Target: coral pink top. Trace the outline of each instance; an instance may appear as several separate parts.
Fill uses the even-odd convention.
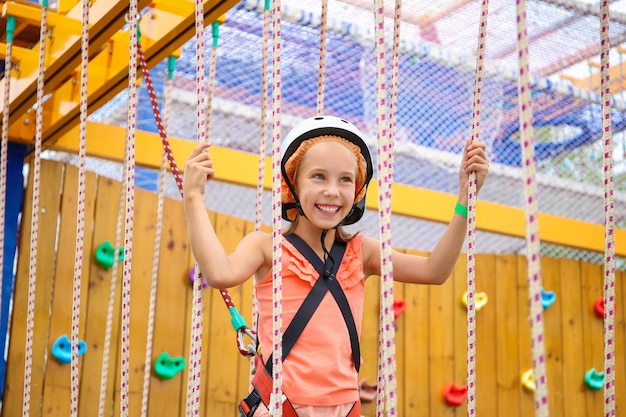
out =
[[[283,391],[292,403],[317,406],[331,406],[359,401],[358,374],[354,367],[348,330],[338,305],[329,290],[283,363]],[[319,274],[307,259],[287,240],[283,238],[282,305],[282,316],[283,334],[318,278]],[[347,244],[345,253],[336,276],[348,300],[360,339],[364,296],[364,275],[362,265],[362,236],[357,236]],[[273,314],[272,299],[272,270],[255,285],[259,312],[258,331],[262,357],[265,362],[272,352],[272,318]]]

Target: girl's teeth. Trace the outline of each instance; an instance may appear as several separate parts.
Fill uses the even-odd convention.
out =
[[[330,208],[326,207],[318,206],[319,209],[327,213],[333,213],[337,212],[338,209],[336,208]]]

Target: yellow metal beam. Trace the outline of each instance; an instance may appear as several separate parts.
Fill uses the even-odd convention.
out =
[[[620,93],[626,89],[626,62],[611,66],[609,70],[610,74],[610,93],[615,94]],[[578,78],[566,75],[561,75],[561,78],[569,80],[574,85],[582,89],[594,91],[600,91],[601,85],[601,74],[599,70],[592,72],[588,77],[582,78]],[[600,68],[600,64],[590,60],[586,62],[590,68]]]
[[[449,222],[456,199],[456,195],[394,183],[393,188],[392,213],[419,219],[443,223]],[[542,242],[597,252],[604,252],[604,226],[544,213],[539,213],[539,236]],[[258,157],[254,154],[213,146],[210,151],[213,159],[216,172],[216,180],[256,188]],[[522,238],[526,236],[525,215],[523,209],[479,200],[477,204],[476,229],[484,231]],[[90,156],[122,162],[126,132],[125,128],[90,122],[87,128],[87,152]],[[159,169],[161,162],[161,143],[158,135],[138,130],[136,148],[137,152],[136,161],[137,165]],[[177,166],[183,172],[185,159],[196,145],[195,141],[173,138],[169,138],[170,143]],[[75,128],[56,142],[53,149],[78,153],[78,128]],[[616,252],[617,256],[626,256],[626,229],[617,229],[615,234]],[[368,188],[367,208],[378,210],[377,185],[374,180]],[[271,189],[271,158],[265,158],[265,189]]]
[[[51,39],[46,49],[45,78],[45,93],[49,94],[57,88],[60,83],[65,82],[72,72],[80,64],[80,31],[82,15],[82,3],[79,3],[64,16],[49,12]],[[107,41],[126,24],[125,16],[129,5],[129,0],[100,0],[93,3],[90,8],[89,52],[91,56],[99,51],[103,44]],[[33,107],[36,102],[36,86],[38,62],[28,59],[25,63],[20,63],[20,74],[11,73],[11,83],[9,109],[11,117],[17,119]],[[41,19],[41,9],[36,4],[32,6],[21,3],[8,2],[3,5],[3,17],[15,16],[17,24],[32,23]],[[151,1],[148,0],[138,0],[139,8],[145,8]],[[0,88],[4,89],[5,78],[0,81]],[[0,111],[4,110],[4,103],[0,103]],[[37,51],[39,46],[35,45],[33,50]]]
[[[145,13],[140,23],[142,49],[150,68],[170,56],[178,54],[180,49],[195,33],[195,2],[178,0],[175,4],[168,1],[158,1],[151,3],[151,9]],[[90,61],[88,71],[88,107],[90,113],[99,108],[128,86],[129,32],[119,32],[112,35],[109,40],[101,44],[97,52]],[[68,66],[65,70],[65,78],[62,83],[57,85],[44,104],[45,120],[43,128],[43,141],[54,142],[79,122],[79,108],[80,92],[78,88],[79,70]],[[29,143],[34,140],[34,131],[30,126],[32,116],[13,117],[10,130],[11,140]],[[204,4],[205,24],[209,24],[223,16],[227,10],[236,4],[237,0],[206,0]]]

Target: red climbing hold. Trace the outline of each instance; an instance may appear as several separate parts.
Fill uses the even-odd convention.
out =
[[[605,307],[604,298],[600,298],[595,302],[594,306],[594,310],[597,316],[601,318],[605,318]],[[616,307],[614,304],[614,311]]]
[[[397,319],[406,309],[406,302],[403,300],[395,300],[393,304],[394,314],[394,319]]]
[[[444,398],[448,404],[458,407],[463,403],[467,397],[467,386],[458,386],[452,382],[445,387],[444,392]]]

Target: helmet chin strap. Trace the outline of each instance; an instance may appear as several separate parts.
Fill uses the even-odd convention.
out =
[[[329,279],[332,278],[330,273],[333,269],[335,261],[330,254],[330,253],[326,247],[325,242],[325,238],[327,233],[329,229],[324,229],[321,234],[321,244],[323,251],[323,255],[324,253],[323,259],[325,266],[325,273],[324,275],[329,277]]]
[[[294,203],[287,203],[282,205],[288,210],[294,208],[298,211],[299,214],[306,218],[306,216],[303,210],[297,194],[293,185],[289,179],[283,171],[283,177],[284,175],[285,182],[289,189],[294,199]]]

